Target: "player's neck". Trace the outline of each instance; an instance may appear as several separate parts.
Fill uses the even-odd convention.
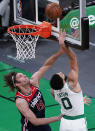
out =
[[[28,95],[32,93],[32,89],[30,87],[30,85],[25,88],[25,87],[22,88],[21,93],[25,95]]]

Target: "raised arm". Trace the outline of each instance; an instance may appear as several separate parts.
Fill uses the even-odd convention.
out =
[[[76,85],[78,81],[78,71],[79,73],[78,69],[79,71],[78,67],[77,58],[75,54],[71,48],[67,46],[66,45],[64,41],[65,41],[66,33],[67,32],[64,32],[60,31],[59,39],[59,43],[62,48],[68,57],[69,58],[70,66],[70,71],[68,77],[68,81],[73,83],[72,84],[73,86],[77,86]]]
[[[60,56],[64,53],[63,52],[61,48],[60,50],[46,60],[42,67],[36,72],[35,72],[31,78],[31,83],[34,85],[38,86],[39,82],[39,81],[45,73],[45,72],[49,70],[50,68],[55,62],[59,57]]]

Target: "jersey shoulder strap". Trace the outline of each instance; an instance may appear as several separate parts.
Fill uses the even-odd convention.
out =
[[[25,95],[18,91],[17,92],[15,96],[15,98],[20,98],[24,99],[28,102],[30,102],[34,95],[38,89],[36,87],[32,86],[30,88],[32,89],[32,93],[29,95]]]

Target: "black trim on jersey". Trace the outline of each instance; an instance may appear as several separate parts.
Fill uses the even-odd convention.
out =
[[[20,98],[25,100],[26,102],[25,98],[19,96],[15,96],[15,102],[17,98]]]
[[[19,91],[18,92],[22,95],[27,97],[31,95],[32,93],[32,89],[30,93],[26,95],[22,93]]]

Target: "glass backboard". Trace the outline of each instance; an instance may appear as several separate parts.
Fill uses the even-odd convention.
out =
[[[59,36],[59,32],[58,34],[60,27],[63,31],[65,28],[67,35],[66,40],[70,43],[75,45],[82,46],[82,41],[81,43],[82,37],[82,31],[80,27],[81,27],[81,18],[86,16],[85,11],[86,2],[84,3],[77,0],[64,0],[66,1],[60,0],[14,0],[14,21],[18,24],[40,24],[44,21],[50,22],[52,26],[52,30],[51,35],[57,37]],[[52,20],[47,18],[45,14],[45,9],[47,5],[48,4],[52,2],[54,2],[59,3],[62,8],[62,16],[56,20]],[[80,5],[82,6],[79,6]]]

